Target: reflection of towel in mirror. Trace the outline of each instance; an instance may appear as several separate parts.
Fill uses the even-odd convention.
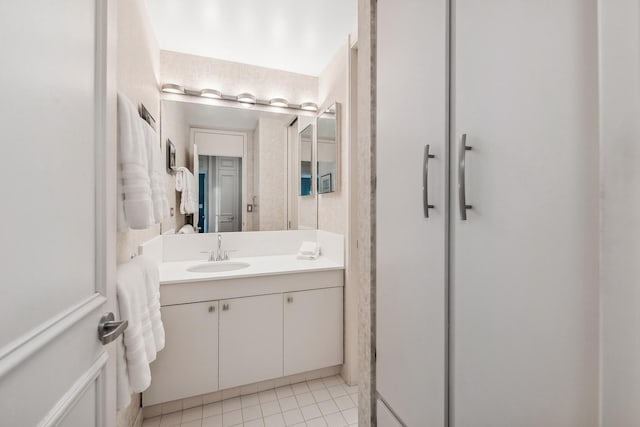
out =
[[[185,224],[178,232],[177,234],[193,234],[196,232],[191,224]]]
[[[154,213],[154,221],[157,225],[170,215],[165,176],[166,176],[162,159],[162,153],[158,136],[151,126],[147,122],[140,118],[141,125],[143,129],[148,160],[148,168],[152,193],[152,198]]]
[[[148,160],[145,141],[139,116],[133,104],[123,94],[118,94],[117,98],[118,114],[118,218],[118,230],[124,230],[128,227],[135,229],[145,229],[154,224],[154,217],[151,186],[150,182]]]
[[[181,192],[181,197],[180,210],[182,214],[192,214],[196,212],[197,204],[195,189],[194,176],[186,167],[178,167],[176,174],[176,191]]]

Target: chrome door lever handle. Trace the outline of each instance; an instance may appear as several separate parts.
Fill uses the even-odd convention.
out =
[[[128,326],[128,320],[119,321],[115,321],[114,313],[110,312],[105,314],[101,317],[100,322],[98,326],[98,337],[104,346],[105,345],[113,341],[119,337],[124,331]]]

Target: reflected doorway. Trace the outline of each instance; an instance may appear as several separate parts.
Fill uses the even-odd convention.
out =
[[[232,232],[241,231],[242,175],[242,158],[237,157],[209,156],[199,155],[199,219],[202,226],[200,231],[204,233],[211,232]]]

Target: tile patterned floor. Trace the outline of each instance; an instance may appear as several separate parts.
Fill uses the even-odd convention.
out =
[[[225,400],[207,405],[189,409],[144,420],[143,427],[314,427],[357,427],[358,386],[349,387],[339,375],[326,378],[303,382],[257,393]]]

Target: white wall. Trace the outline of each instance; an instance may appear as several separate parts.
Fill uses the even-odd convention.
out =
[[[156,120],[160,121],[160,95],[158,87],[160,71],[159,50],[143,0],[119,0],[118,5],[118,61],[117,68],[118,90],[123,93],[136,105],[142,102]],[[117,244],[117,258],[118,264],[127,261],[131,253],[136,251],[138,245],[160,233],[160,226],[156,225],[145,230],[133,230],[118,233]]]
[[[336,191],[332,193],[318,194],[317,216],[319,229],[339,233],[345,235],[351,232],[349,225],[349,205],[351,187],[349,166],[351,162],[350,157],[351,150],[350,131],[350,93],[349,89],[350,63],[350,40],[346,39],[336,52],[319,77],[319,88],[318,93],[321,104],[320,112],[337,102],[340,106],[338,137],[339,141],[338,180]],[[356,385],[359,381],[358,341],[358,278],[357,271],[350,267],[354,264],[349,247],[352,239],[346,238],[347,250],[345,281],[345,297],[344,301],[345,311],[345,332],[344,336],[345,346],[343,376],[348,383]],[[323,144],[318,143],[318,151]]]
[[[337,102],[341,104],[339,137],[340,141],[340,153],[338,179],[338,184],[334,193],[318,194],[318,229],[344,234],[347,227],[347,205],[349,184],[348,180],[349,176],[348,170],[349,162],[349,135],[348,129],[349,123],[347,119],[349,108],[349,92],[348,88],[349,76],[349,43],[347,39],[336,52],[319,77],[319,86],[318,94],[320,102],[320,112]]]
[[[258,187],[256,191],[259,207],[258,211],[259,221],[259,230],[264,231],[285,229],[286,216],[285,203],[286,193],[285,186],[286,163],[285,159],[286,135],[285,131],[290,119],[289,115],[282,118],[259,118],[257,132],[259,141],[257,158],[259,159],[258,172]]]
[[[159,80],[160,70],[159,49],[151,25],[144,0],[119,0],[117,7],[118,32],[117,81],[118,90],[128,97],[136,105],[142,102],[156,120],[160,121],[160,105]],[[156,225],[146,230],[132,230],[118,233],[117,240],[117,262],[121,263],[129,260],[130,254],[136,252],[138,245],[160,234],[160,226]],[[129,427],[141,422],[140,395],[135,394],[128,409],[118,412],[117,423],[118,427]]]
[[[178,103],[170,102],[164,102],[162,105],[161,130],[161,144],[164,162],[166,150],[167,140],[169,138],[176,148],[176,167],[188,167],[191,161],[190,148],[190,129],[184,111]],[[167,219],[163,224],[163,230],[172,229],[180,229],[185,223],[185,215],[180,213],[180,200],[181,194],[175,191],[175,175],[170,174],[166,174],[167,188],[167,192],[170,208],[174,208],[174,216]]]
[[[640,42],[640,3],[636,0],[600,0],[600,109],[601,242],[601,414],[603,427],[634,427],[640,425]]]

